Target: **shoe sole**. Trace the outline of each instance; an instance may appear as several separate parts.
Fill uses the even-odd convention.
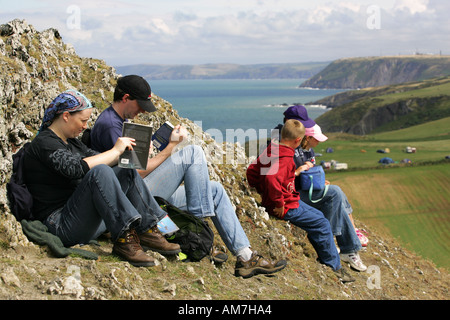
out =
[[[365,272],[367,269],[367,267],[362,269],[359,268],[352,265],[353,264],[348,263],[351,269],[352,269],[359,272]]]
[[[144,262],[140,263],[138,262],[134,262],[126,260],[127,261],[132,265],[136,267],[152,267],[156,265],[154,262]]]
[[[159,253],[163,255],[175,255],[181,252],[181,249],[178,249],[169,251],[161,250],[154,248],[143,246],[142,245],[142,250],[143,248],[144,252],[149,251],[153,251]]]
[[[285,268],[288,264],[283,264],[283,265],[276,267],[272,269],[258,268],[254,268],[250,270],[244,268],[240,268],[235,270],[235,276],[239,277],[248,278],[252,277],[259,274],[272,274],[276,272],[280,271]]]
[[[349,261],[341,258],[342,261],[348,263],[348,264],[350,267],[351,268],[356,271],[363,272],[365,272],[367,270],[367,266],[366,268],[362,268],[362,269],[356,266],[355,266]]]
[[[210,260],[216,264],[221,264],[225,263],[228,259],[227,258],[225,259],[216,258],[214,257],[215,258],[210,258]]]
[[[126,259],[116,252],[113,251],[112,253],[118,257],[123,261],[125,261],[136,267],[152,267],[156,265],[156,264],[154,261],[140,262],[131,261],[127,259]]]

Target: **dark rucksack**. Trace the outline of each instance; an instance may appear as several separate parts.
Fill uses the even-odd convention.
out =
[[[181,248],[182,253],[186,254],[190,261],[199,261],[211,253],[211,249],[213,245],[214,234],[207,222],[185,211],[178,208],[162,198],[154,196],[155,199],[164,211],[166,211],[170,217],[180,230],[176,231],[173,235],[168,236],[167,239],[170,242],[179,244]]]
[[[88,148],[91,148],[91,138],[90,133],[91,135],[91,130],[92,129],[89,128],[85,129],[80,139]]]
[[[26,220],[32,220],[33,218],[32,210],[33,204],[33,199],[31,194],[25,184],[23,167],[24,157],[25,152],[30,145],[30,142],[28,142],[12,156],[13,162],[13,171],[10,180],[6,185],[7,189],[7,194],[10,204],[10,209],[13,215],[16,217],[17,221]]]

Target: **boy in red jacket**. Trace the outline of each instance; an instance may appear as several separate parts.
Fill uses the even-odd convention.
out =
[[[299,145],[305,133],[305,129],[301,122],[291,119],[286,121],[282,129],[280,143],[274,140],[258,158],[247,170],[247,179],[250,186],[255,188],[262,197],[262,204],[271,216],[291,222],[294,225],[303,229],[308,233],[308,238],[318,254],[320,262],[332,268],[342,282],[355,281],[342,267],[329,222],[320,211],[300,201],[299,193],[295,189],[295,164],[293,158],[295,150]]]

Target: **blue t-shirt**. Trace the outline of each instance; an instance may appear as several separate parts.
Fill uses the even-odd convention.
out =
[[[101,113],[95,123],[91,131],[90,137],[91,139],[91,147],[92,149],[100,152],[104,152],[111,149],[115,144],[118,138],[122,136],[123,123],[128,120],[123,120],[111,105]]]

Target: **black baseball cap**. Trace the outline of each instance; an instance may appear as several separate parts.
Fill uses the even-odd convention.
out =
[[[143,77],[136,75],[128,75],[118,79],[117,85],[123,92],[128,94],[136,100],[141,108],[148,112],[153,112],[157,110],[151,100],[151,88],[147,81]]]

